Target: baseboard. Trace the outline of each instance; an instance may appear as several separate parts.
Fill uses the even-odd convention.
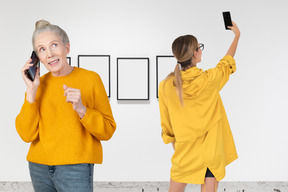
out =
[[[168,192],[169,183],[167,182],[94,182],[94,191],[99,192]],[[220,182],[217,192],[288,192],[288,182]],[[33,188],[31,182],[0,182],[0,192],[33,192]],[[195,191],[200,191],[200,185],[193,185],[191,184],[186,187],[186,192]]]

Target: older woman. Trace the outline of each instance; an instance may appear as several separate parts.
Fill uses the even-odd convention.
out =
[[[187,183],[201,184],[201,191],[210,192],[217,190],[218,182],[225,177],[225,166],[238,158],[232,135],[222,101],[219,92],[229,79],[230,74],[234,73],[236,69],[234,57],[240,35],[237,25],[233,22],[233,26],[229,28],[234,32],[235,36],[233,41],[225,56],[221,60],[215,68],[204,71],[196,66],[201,61],[204,45],[198,42],[194,36],[188,35],[178,37],[172,44],[172,50],[174,55],[178,62],[173,73],[160,83],[159,90],[159,101],[163,141],[166,143],[172,143],[175,152],[172,158],[171,179],[169,192],[183,192]]]
[[[30,149],[27,156],[29,163],[29,168],[34,190],[37,192],[75,192],[86,192],[93,191],[93,176],[94,164],[102,164],[102,151],[101,140],[109,140],[112,136],[116,128],[116,124],[114,120],[107,95],[100,77],[97,73],[71,66],[67,62],[66,57],[70,50],[69,38],[63,29],[44,20],[41,20],[36,23],[36,28],[33,35],[32,41],[34,50],[49,72],[40,78],[38,68],[34,82],[27,78],[25,71],[32,66],[31,59],[27,61],[22,70],[22,76],[27,88],[24,103],[20,112],[16,119],[16,129],[22,139],[26,142],[31,142]]]

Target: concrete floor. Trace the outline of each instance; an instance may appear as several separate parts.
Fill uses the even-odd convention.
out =
[[[167,192],[169,184],[168,182],[94,182],[94,191],[97,192]],[[288,182],[221,182],[218,189],[218,192],[288,192]],[[0,192],[33,192],[33,190],[31,182],[0,182]],[[185,192],[200,192],[200,185],[188,185]]]

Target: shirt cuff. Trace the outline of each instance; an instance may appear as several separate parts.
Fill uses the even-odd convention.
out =
[[[163,142],[166,144],[168,144],[172,142],[175,142],[175,137],[173,136],[166,135],[163,131],[162,134]]]
[[[234,73],[236,70],[236,65],[235,60],[231,55],[227,55],[223,57],[220,62],[225,66],[230,66],[230,74]]]

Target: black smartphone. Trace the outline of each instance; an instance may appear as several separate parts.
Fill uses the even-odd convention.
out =
[[[232,22],[230,12],[229,11],[227,12],[223,12],[224,23],[225,25],[226,30],[231,30],[227,27],[229,26],[232,26]]]
[[[26,69],[26,74],[28,78],[32,81],[34,81],[36,73],[37,67],[39,67],[40,60],[39,59],[35,52],[33,51],[31,55],[31,60],[32,58],[31,64],[33,64],[32,68],[31,66],[27,71]]]

